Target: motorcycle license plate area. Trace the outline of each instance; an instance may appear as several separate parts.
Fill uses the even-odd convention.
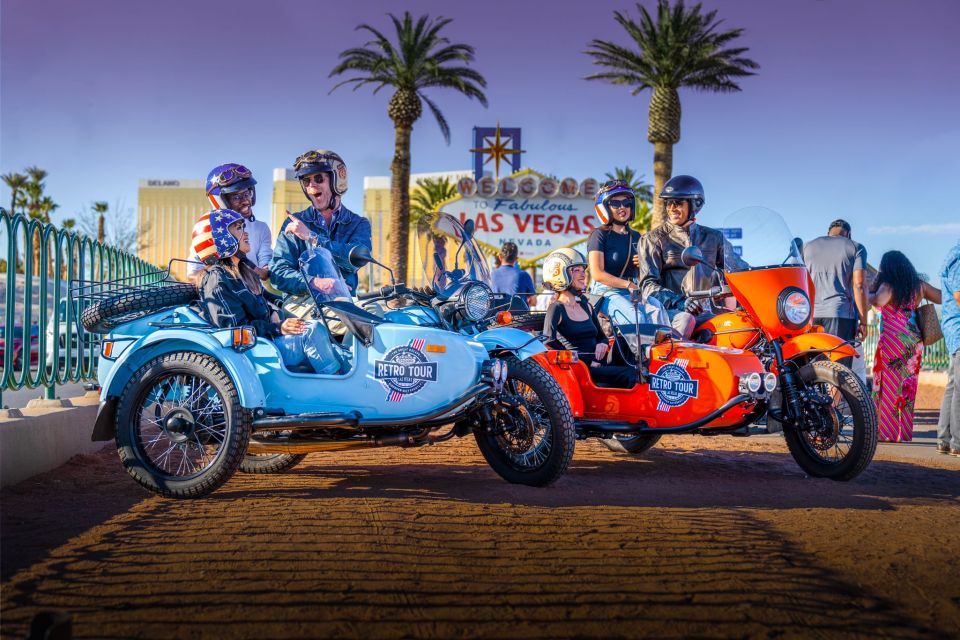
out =
[[[585,419],[644,421],[651,427],[673,427],[687,424],[703,417],[737,396],[739,379],[749,373],[762,373],[762,366],[754,354],[738,350],[687,343],[672,343],[667,342],[654,346],[651,352],[650,373],[646,384],[639,384],[632,390],[597,387],[589,382],[586,366],[581,363],[582,371],[577,371],[583,394]],[[733,407],[708,426],[723,427],[738,424],[753,406],[741,404]]]

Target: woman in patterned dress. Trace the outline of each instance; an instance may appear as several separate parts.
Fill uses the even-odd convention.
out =
[[[920,278],[911,262],[900,251],[889,251],[883,255],[878,273],[868,295],[868,302],[881,311],[881,330],[874,361],[873,398],[877,408],[880,442],[899,442],[912,440],[914,405],[923,351],[923,346],[914,313],[917,306],[923,298],[936,303],[941,302],[941,291]]]

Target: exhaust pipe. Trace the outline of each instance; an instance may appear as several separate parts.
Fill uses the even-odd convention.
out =
[[[398,433],[371,438],[337,441],[324,441],[272,440],[259,438],[255,436],[251,437],[247,450],[248,454],[299,453],[307,453],[331,451],[341,451],[396,446],[416,446],[429,443],[429,439],[419,440],[410,434]]]

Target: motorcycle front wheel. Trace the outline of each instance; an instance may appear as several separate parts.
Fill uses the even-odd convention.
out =
[[[509,357],[507,361],[509,374],[503,392],[518,405],[496,414],[495,424],[491,428],[475,431],[475,438],[482,454],[493,469],[508,482],[533,486],[545,486],[553,482],[563,474],[572,459],[576,437],[570,404],[554,378],[534,361]]]
[[[877,419],[875,407],[866,389],[857,376],[848,368],[836,362],[821,360],[804,365],[798,373],[805,387],[801,390],[803,418],[800,425],[785,426],[784,436],[790,452],[800,467],[811,476],[843,481],[851,480],[861,473],[871,462],[876,450],[878,434]]]

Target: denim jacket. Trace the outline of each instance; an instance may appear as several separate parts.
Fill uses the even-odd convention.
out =
[[[273,311],[269,306],[264,296],[252,293],[241,279],[232,275],[221,263],[207,269],[202,280],[200,290],[200,306],[202,314],[212,325],[222,328],[249,325],[253,326],[258,336],[269,338],[274,338],[280,335],[280,325],[274,322],[272,318]]]
[[[319,243],[331,252],[351,292],[355,294],[359,279],[356,270],[349,262],[349,251],[358,244],[372,250],[372,235],[370,222],[365,218],[352,212],[341,205],[335,214],[331,228],[328,230],[322,223],[320,212],[312,207],[293,214],[319,236]],[[285,220],[280,228],[270,266],[270,280],[277,289],[289,294],[308,294],[306,281],[299,268],[299,260],[302,254],[310,248],[308,243],[290,234],[284,233],[290,220]]]

